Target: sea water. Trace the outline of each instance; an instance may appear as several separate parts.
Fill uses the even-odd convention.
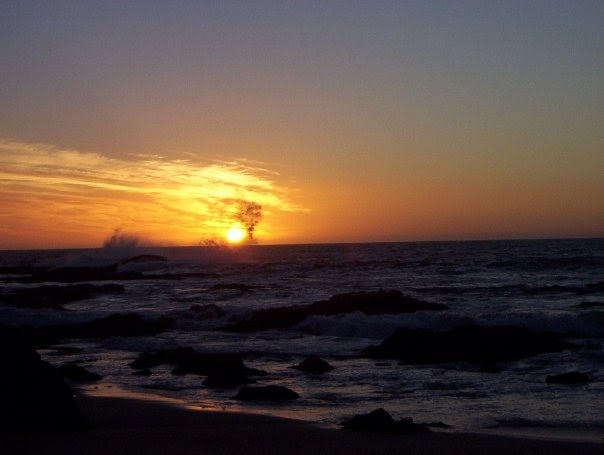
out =
[[[143,254],[163,255],[167,260],[123,264],[119,270],[139,271],[149,275],[188,273],[195,275],[177,280],[155,279],[124,281],[125,294],[106,295],[65,305],[65,310],[15,308],[0,303],[0,323],[11,326],[80,322],[116,313],[135,312],[147,317],[169,316],[175,320],[174,328],[152,337],[69,340],[40,352],[54,366],[73,360],[104,377],[100,383],[89,388],[120,390],[176,398],[197,407],[273,414],[332,425],[352,415],[383,407],[395,417],[411,417],[418,422],[443,421],[455,431],[509,431],[556,436],[602,438],[604,429],[604,239],[444,242],[215,247],[131,248],[0,252],[0,265],[95,266],[114,263],[126,257]],[[543,354],[503,364],[497,373],[469,364],[404,365],[395,360],[377,361],[361,355],[364,348],[378,344],[399,327],[444,330],[471,323],[486,326],[517,326],[563,334],[580,349]],[[128,364],[141,352],[187,346],[201,352],[238,353],[248,366],[265,370],[270,374],[257,380],[260,385],[283,385],[300,393],[301,399],[285,404],[244,404],[230,399],[238,390],[206,388],[198,375],[173,376],[168,365],[155,368],[151,377],[135,376]],[[330,316],[312,316],[292,328],[240,334],[221,331],[223,326],[261,308],[309,304],[340,293],[381,290],[401,290],[404,294],[448,306],[446,311],[424,311],[407,314],[370,316],[358,313]],[[291,368],[309,355],[319,355],[335,368],[321,375],[308,375]],[[588,374],[589,383],[570,386],[546,384],[546,376],[575,370]],[[190,306],[215,304],[225,312],[218,317],[199,316]],[[16,283],[0,275],[1,293],[20,287],[41,285]],[[65,354],[64,347],[82,348],[81,354]]]

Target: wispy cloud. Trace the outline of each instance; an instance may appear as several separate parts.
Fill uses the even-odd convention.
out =
[[[161,242],[186,243],[196,242],[204,238],[220,235],[232,222],[238,207],[233,201],[244,200],[254,201],[270,211],[294,212],[302,209],[291,202],[288,196],[289,190],[274,183],[275,174],[264,169],[232,162],[217,162],[201,165],[185,160],[167,160],[152,156],[141,157],[135,161],[112,158],[97,154],[64,149],[42,144],[30,144],[0,139],[0,204],[2,208],[0,234],[11,237],[35,233],[40,236],[58,234],[79,235],[83,238],[105,237],[117,226],[142,233]]]

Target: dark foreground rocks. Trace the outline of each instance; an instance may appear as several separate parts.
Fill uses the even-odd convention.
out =
[[[233,354],[211,353],[201,353],[189,348],[177,348],[158,351],[154,353],[146,352],[139,354],[138,358],[129,364],[133,368],[139,370],[149,369],[164,364],[173,365],[172,375],[198,374],[206,377],[204,384],[210,387],[230,387],[253,382],[252,376],[265,376],[267,373],[262,370],[247,367],[240,357]]]
[[[341,425],[346,429],[380,433],[393,434],[421,434],[431,432],[427,425],[414,423],[411,418],[406,418],[398,420],[393,419],[391,415],[382,408],[379,408],[367,414],[357,415],[348,420],[344,421]]]
[[[226,314],[224,310],[215,304],[204,304],[206,305],[193,304],[189,308],[186,314],[189,317],[202,320],[207,319],[214,319],[222,317]]]
[[[300,398],[299,394],[285,387],[281,386],[269,385],[270,386],[246,387],[241,388],[237,394],[231,399],[243,401],[290,401]]]
[[[86,283],[63,286],[55,285],[49,285],[30,288],[14,289],[9,292],[0,295],[0,301],[15,306],[31,308],[48,308],[62,310],[64,305],[72,302],[79,301],[107,294],[120,294],[125,292],[124,285],[114,284],[95,285]]]
[[[131,337],[156,335],[170,328],[174,321],[166,317],[161,317],[154,319],[145,319],[134,313],[127,313],[123,314],[117,313],[106,317],[80,323],[56,325],[32,328],[20,328],[20,332],[38,346],[46,346],[65,339],[79,339],[108,338],[114,336]]]
[[[301,322],[309,316],[318,315],[326,316],[358,312],[368,315],[408,313],[412,312],[429,310],[436,311],[447,309],[445,305],[432,303],[404,295],[399,291],[382,291],[351,293],[334,295],[330,299],[316,302],[312,304],[280,307],[263,309],[250,313],[242,320],[223,327],[224,331],[239,332],[250,332],[274,329],[288,328]]]
[[[439,332],[427,330],[399,329],[379,345],[367,348],[364,352],[372,358],[390,358],[397,359],[404,363],[416,364],[460,362],[468,362],[482,364],[490,364],[498,362],[515,360],[547,352],[557,352],[575,347],[552,333],[533,331],[529,329],[517,327],[482,327],[474,325],[469,325],[443,332]]]
[[[149,257],[144,255],[127,261],[98,267],[58,267],[52,268],[32,266],[8,267],[0,267],[0,275],[7,275],[1,278],[5,282],[28,283],[45,283],[49,282],[60,283],[70,283],[106,281],[164,280],[178,280],[188,278],[202,278],[215,277],[215,274],[195,272],[179,273],[151,273],[147,274],[140,272],[120,269],[121,265],[144,262],[149,262]],[[156,263],[162,259],[154,259]]]
[[[555,375],[551,375],[546,377],[546,383],[553,384],[564,384],[569,385],[589,383],[589,379],[588,375],[578,372],[574,371]]]
[[[72,391],[55,368],[40,359],[40,357],[23,339],[0,327],[0,357],[2,361],[2,369],[0,373],[0,431],[37,431],[60,430],[79,430],[87,428],[87,424],[81,414],[74,401]]]
[[[60,366],[59,371],[64,378],[72,381],[79,382],[95,382],[101,380],[102,376],[98,374],[91,372],[87,370],[83,367],[74,363],[68,363]]]
[[[292,366],[291,368],[310,373],[323,373],[332,370],[334,367],[324,360],[317,356],[310,356],[303,361],[297,365]]]
[[[583,302],[574,306],[575,308],[586,309],[596,308],[600,308],[604,307],[604,302],[598,302],[586,301],[588,302]]]
[[[67,283],[73,283],[86,281],[127,280],[143,279],[143,275],[138,272],[122,272],[118,270],[118,264],[110,264],[112,265],[97,267],[61,267],[46,269],[33,269],[29,276],[24,276],[15,281],[26,283],[52,282]]]

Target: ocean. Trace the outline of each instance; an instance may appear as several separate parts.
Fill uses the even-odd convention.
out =
[[[278,245],[246,245],[234,247],[140,247],[130,246],[80,250],[0,251],[0,324],[13,328],[78,323],[129,311],[150,319],[164,316],[173,319],[172,328],[151,336],[65,339],[40,349],[41,356],[55,366],[74,361],[104,378],[98,382],[82,386],[91,393],[142,394],[177,399],[197,408],[263,413],[305,420],[330,426],[356,414],[382,407],[397,418],[411,417],[418,422],[443,422],[451,428],[443,431],[485,431],[577,438],[601,439],[604,432],[604,239],[582,239],[350,244]],[[445,331],[470,325],[485,327],[509,326],[554,333],[574,348],[499,361],[487,367],[468,361],[442,362],[405,362],[395,358],[370,358],[364,349],[378,345],[398,328]],[[170,365],[158,365],[149,376],[135,375],[130,363],[141,353],[178,347],[190,347],[200,352],[238,354],[248,367],[264,370],[269,374],[255,378],[257,385],[283,385],[297,392],[301,398],[288,403],[232,401],[239,387],[207,387],[199,374],[175,375]],[[291,326],[246,332],[224,330],[258,310],[322,302],[337,294],[375,292],[393,290],[423,301],[446,305],[447,310],[389,314],[366,314],[359,311],[335,314],[310,314]],[[47,277],[27,281],[27,267],[68,267],[81,268],[115,265],[122,274],[94,284],[123,284],[124,292],[102,294],[66,303],[61,308],[29,308],[9,303],[6,297],[23,289],[51,285],[68,286]],[[290,368],[313,354],[331,363],[334,369],[320,374],[309,374]],[[586,374],[588,381],[572,385],[546,383],[546,377],[572,371]],[[6,268],[23,265],[24,270]]]

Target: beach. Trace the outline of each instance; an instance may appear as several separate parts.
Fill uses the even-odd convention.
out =
[[[588,454],[602,454],[603,443],[512,437],[485,434],[453,433],[432,433],[420,435],[390,435],[323,428],[305,422],[254,414],[186,409],[175,404],[147,400],[79,395],[77,400],[93,429],[77,432],[46,432],[1,434],[0,441],[3,453],[31,454],[36,453],[59,454],[103,454],[138,453],[151,454],[168,453],[181,454],[206,453],[210,454],[321,453],[398,453],[521,454],[526,453],[559,454],[575,453]]]

